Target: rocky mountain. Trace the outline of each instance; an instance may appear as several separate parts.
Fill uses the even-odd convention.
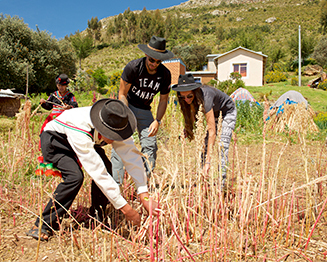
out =
[[[170,16],[178,18],[177,34],[167,39],[170,47],[195,44],[209,46],[212,53],[223,53],[238,46],[242,46],[268,55],[269,63],[274,57],[287,63],[295,58],[290,50],[297,38],[299,25],[301,27],[303,38],[314,46],[322,35],[320,23],[320,15],[321,11],[320,0],[189,0],[178,5],[160,10],[163,20]],[[114,34],[107,36],[108,27],[115,17],[109,17],[102,20],[102,40],[108,47],[97,51],[82,63],[88,68],[103,67],[109,73],[121,68],[129,61],[142,55],[136,46],[139,41],[123,42],[117,42],[123,35],[118,36]],[[141,10],[132,10],[133,13],[141,14]]]

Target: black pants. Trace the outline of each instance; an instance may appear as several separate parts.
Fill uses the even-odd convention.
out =
[[[77,157],[67,140],[66,136],[55,132],[44,131],[41,135],[41,147],[43,156],[45,162],[53,163],[56,168],[61,171],[63,181],[57,187],[53,195],[53,199],[50,199],[42,214],[44,222],[41,227],[47,230],[52,230],[48,227],[57,230],[64,214],[71,206],[83,183],[84,175],[77,161]],[[93,216],[97,215],[97,219],[102,221],[104,217],[103,211],[105,210],[109,200],[107,198],[92,179],[91,191],[92,205],[90,209],[90,215]],[[111,164],[104,151],[100,146],[94,146],[95,149],[102,159],[106,167],[109,174],[112,174]],[[36,219],[35,225],[39,226],[39,218]]]

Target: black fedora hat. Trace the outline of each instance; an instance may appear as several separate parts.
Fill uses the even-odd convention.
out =
[[[171,51],[167,50],[166,49],[166,42],[165,38],[158,37],[156,36],[152,36],[152,38],[150,40],[149,44],[139,44],[138,47],[141,50],[146,54],[151,57],[158,60],[166,60],[171,58],[175,56],[174,55]]]
[[[130,137],[134,133],[136,126],[136,119],[132,111],[121,101],[116,99],[112,99],[111,98],[98,100],[92,107],[90,113],[91,120],[96,130],[102,135],[109,139],[116,141],[122,141]]]
[[[70,81],[67,75],[65,74],[61,74],[57,76],[55,80],[56,82],[56,84],[64,85],[68,85],[70,82]]]
[[[195,80],[192,74],[187,74],[183,75],[180,75],[178,80],[178,84],[176,84],[172,86],[172,90],[180,92],[189,91],[199,88],[201,85],[202,87],[202,83],[195,82]]]

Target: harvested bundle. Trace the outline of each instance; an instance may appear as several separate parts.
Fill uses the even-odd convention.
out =
[[[278,107],[274,107],[270,109],[269,116],[267,119],[267,126],[268,130],[271,130],[275,132],[294,131],[303,133],[312,132],[317,132],[318,128],[313,119],[315,114],[313,110],[303,102],[301,103],[284,103]]]

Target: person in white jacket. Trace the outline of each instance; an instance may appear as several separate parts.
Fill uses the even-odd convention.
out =
[[[41,147],[44,161],[52,164],[61,172],[63,181],[57,187],[53,195],[44,210],[42,216],[41,240],[46,241],[59,226],[61,219],[72,204],[82,185],[84,176],[78,161],[79,160],[84,169],[92,177],[92,205],[89,211],[103,220],[103,212],[109,200],[114,207],[122,211],[127,221],[139,226],[141,221],[139,213],[132,208],[123,197],[120,192],[119,186],[111,176],[111,164],[101,146],[111,143],[117,154],[121,157],[128,172],[134,181],[140,201],[150,214],[150,201],[152,201],[152,214],[157,215],[158,204],[149,198],[147,183],[147,178],[140,154],[131,137],[136,127],[136,120],[134,114],[122,101],[114,99],[103,99],[98,101],[91,107],[84,107],[68,110],[46,125],[41,135]],[[34,226],[26,234],[38,240],[40,219],[37,218]]]

